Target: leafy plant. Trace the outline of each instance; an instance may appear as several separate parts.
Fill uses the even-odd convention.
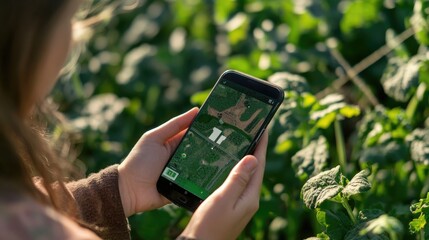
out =
[[[358,173],[349,181],[340,171],[340,167],[338,166],[330,170],[325,171],[308,180],[304,185],[302,189],[303,200],[307,207],[312,209],[317,208],[317,219],[319,223],[325,227],[325,232],[319,235],[315,238],[340,239],[398,239],[404,230],[399,220],[386,214],[382,214],[382,211],[378,209],[363,210],[359,212],[359,217],[356,217],[349,203],[351,197],[368,191],[371,187],[368,180],[369,172],[366,168]],[[341,211],[333,211],[321,204],[328,200],[339,203],[343,206],[348,215],[345,214]]]
[[[56,128],[53,134],[58,139],[68,130],[79,135],[73,143],[80,152],[81,167],[87,174],[121,161],[144,132],[202,102],[219,74],[225,69],[233,68],[275,83],[283,88],[286,98],[271,126],[265,177],[261,195],[260,208],[239,239],[304,239],[314,235],[313,239],[427,239],[427,206],[429,188],[429,56],[428,1],[352,0],[314,1],[287,0],[283,1],[208,1],[196,0],[174,1],[148,0],[140,2],[134,10],[126,11],[132,5],[114,8],[118,3],[111,1],[97,2],[88,16],[95,17],[103,5],[109,8],[110,21],[103,21],[89,32],[92,36],[73,71],[59,82],[51,97],[70,120],[68,128]],[[170,239],[176,237],[186,225],[190,215],[183,210],[172,205],[130,217],[133,239]]]
[[[427,224],[429,220],[429,192],[426,198],[425,198],[418,200],[420,201],[411,205],[410,209],[413,214],[419,214],[418,218],[415,218],[410,222],[409,227],[411,232],[417,234],[419,234],[421,240],[422,239],[427,239],[429,236],[429,225]]]

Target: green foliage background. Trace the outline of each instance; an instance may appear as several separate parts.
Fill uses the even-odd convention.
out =
[[[317,239],[342,239],[354,233],[355,239],[383,239],[394,236],[398,239],[424,239],[428,235],[425,210],[410,212],[410,206],[426,196],[429,186],[427,177],[429,160],[429,65],[427,47],[429,43],[428,0],[275,0],[271,1],[255,0],[187,0],[177,1],[145,0],[134,10],[126,11],[120,6],[114,9],[114,14],[95,26],[75,69],[61,80],[54,90],[53,98],[70,120],[72,132],[79,133],[76,144],[82,165],[88,174],[121,161],[144,132],[201,103],[221,72],[227,69],[234,69],[278,83],[285,89],[286,99],[271,127],[268,159],[259,211],[242,234],[240,239],[301,239],[319,234]],[[336,205],[338,191],[314,211],[307,208],[301,198],[301,189],[308,179],[337,165],[341,166],[343,186],[362,169],[370,169],[371,190],[354,192],[355,196],[345,198],[354,216],[370,216],[369,210],[378,211],[378,221],[369,222],[368,218],[359,219],[359,223],[338,225],[338,220],[329,217],[347,218],[348,211]],[[161,209],[139,214],[130,218],[133,239],[171,239],[178,235],[185,226],[190,216],[187,212],[174,206],[167,206]],[[89,16],[93,16],[118,3],[114,1],[95,1]],[[409,230],[408,224],[414,218],[413,227]],[[360,231],[363,225],[369,231]]]

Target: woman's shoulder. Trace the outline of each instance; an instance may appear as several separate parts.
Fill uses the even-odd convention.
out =
[[[0,231],[3,239],[98,239],[95,234],[84,228],[80,227],[77,223],[55,211],[54,209],[41,204],[25,193],[3,188],[0,187]]]

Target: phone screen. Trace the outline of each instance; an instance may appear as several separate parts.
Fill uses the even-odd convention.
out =
[[[232,169],[247,152],[257,134],[275,105],[275,101],[268,96],[239,84],[222,78],[212,91],[209,97],[204,104],[164,170],[162,176],[168,179],[184,189],[202,199],[206,198],[223,183]]]

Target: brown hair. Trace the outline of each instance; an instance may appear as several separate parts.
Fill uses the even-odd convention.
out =
[[[33,78],[36,68],[42,57],[52,30],[58,15],[65,7],[69,0],[2,0],[0,4],[0,123],[0,183],[11,183],[28,193],[41,202],[52,206],[61,212],[66,212],[64,206],[59,207],[64,201],[73,202],[62,181],[62,169],[56,155],[43,135],[43,129],[38,113],[41,107],[36,107],[29,116],[28,112],[31,105],[32,95],[36,84]],[[35,175],[44,180],[40,182],[47,194],[42,193],[35,185],[34,180]]]

